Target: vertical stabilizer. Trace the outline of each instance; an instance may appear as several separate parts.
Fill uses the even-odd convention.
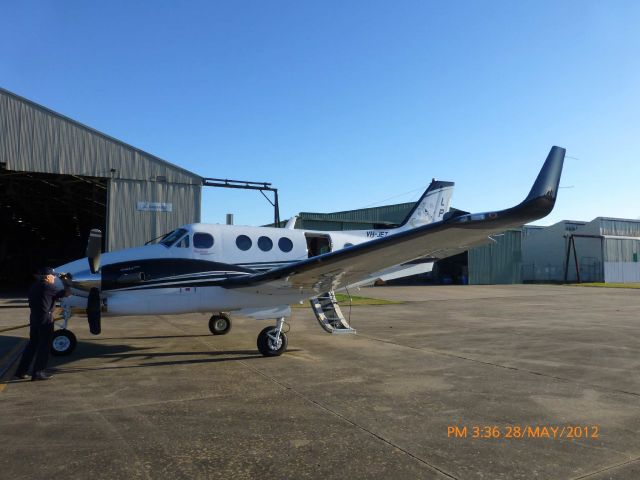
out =
[[[439,181],[433,180],[422,196],[401,224],[399,228],[408,229],[443,220],[444,215],[449,211],[454,182]]]

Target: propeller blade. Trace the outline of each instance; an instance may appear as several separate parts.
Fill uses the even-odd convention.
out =
[[[102,250],[102,232],[98,229],[92,229],[88,240],[86,252],[86,256],[87,256],[91,273],[96,273],[100,268],[100,258]]]
[[[86,310],[90,331],[92,334],[97,335],[101,333],[101,308],[100,293],[98,288],[91,288],[89,293],[87,306]]]

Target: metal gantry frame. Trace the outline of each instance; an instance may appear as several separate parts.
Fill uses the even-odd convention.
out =
[[[274,208],[274,223],[276,227],[280,225],[280,220],[278,194],[278,189],[271,186],[271,183],[250,181],[236,180],[213,178],[203,178],[203,186],[211,187],[230,188],[241,189],[258,190]],[[266,191],[274,193],[274,200],[272,201],[264,192]]]
[[[599,238],[601,241],[601,249],[602,247],[602,243],[603,235],[576,234],[570,234],[564,236],[568,239],[565,262],[564,282],[568,283],[569,264],[571,253],[572,248],[573,252],[574,261],[576,272],[577,283],[581,283],[581,277],[579,264],[578,262],[577,251],[575,243],[575,238]]]

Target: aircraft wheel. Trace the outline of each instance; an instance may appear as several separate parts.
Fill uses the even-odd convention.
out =
[[[230,331],[231,327],[231,321],[229,317],[225,314],[221,313],[221,314],[212,316],[209,321],[209,328],[210,332],[214,335],[225,335]]]
[[[55,356],[63,356],[71,354],[75,349],[77,344],[77,340],[75,335],[70,331],[65,329],[61,329],[54,332],[51,344],[51,354]]]
[[[271,326],[263,329],[257,337],[257,347],[262,355],[269,357],[282,355],[287,350],[288,340],[286,334],[281,331],[279,339],[274,338],[277,331],[277,327]]]

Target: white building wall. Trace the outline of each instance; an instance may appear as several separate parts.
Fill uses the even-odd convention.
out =
[[[640,238],[619,238],[605,237],[604,242],[604,252],[605,256],[604,269],[604,281],[612,283],[635,283],[640,282]]]

